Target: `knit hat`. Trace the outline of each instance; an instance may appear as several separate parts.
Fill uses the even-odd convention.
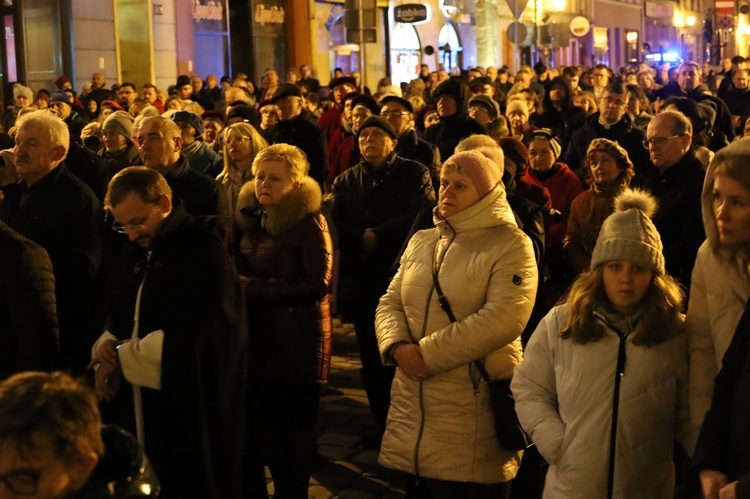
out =
[[[512,99],[507,102],[505,115],[507,116],[514,112],[521,112],[526,118],[528,121],[529,114],[529,110],[525,100],[521,99]]]
[[[57,88],[62,90],[65,86],[66,84],[70,85],[70,81],[65,75],[61,76],[57,79],[54,82]]]
[[[359,129],[357,133],[357,141],[359,138],[359,136],[364,129],[370,127],[376,127],[381,129],[387,134],[394,140],[398,139],[397,138],[395,131],[390,123],[385,119],[379,116],[371,116],[364,120]]]
[[[204,123],[202,118],[196,113],[189,111],[178,111],[171,117],[175,123],[187,123],[195,129],[196,133],[196,137],[202,135],[204,131]]]
[[[469,107],[473,104],[478,104],[487,109],[489,112],[490,117],[493,121],[497,119],[500,112],[499,106],[495,100],[488,96],[484,95],[478,95],[473,97],[469,101]]]
[[[70,96],[66,93],[62,91],[57,91],[52,94],[50,98],[50,102],[62,102],[67,104],[70,105]]]
[[[413,113],[414,111],[412,103],[408,99],[395,95],[388,95],[383,97],[380,101],[381,106],[385,106],[387,104],[391,102],[396,102],[402,105],[408,112]]]
[[[656,200],[645,191],[626,189],[614,199],[615,212],[603,222],[592,256],[591,263],[592,269],[604,263],[614,260],[625,260],[634,262],[649,268],[660,275],[665,273],[665,265],[662,242],[659,234],[650,217],[654,214],[657,208]]]
[[[477,151],[467,151],[454,154],[446,161],[444,165],[452,163],[458,166],[463,172],[467,174],[472,181],[480,196],[483,197],[495,188],[502,178],[502,170],[495,165],[489,158]]]
[[[619,169],[633,169],[634,167],[630,159],[626,150],[616,142],[607,139],[599,138],[591,141],[587,151],[587,157],[593,152],[603,152],[612,156],[616,162]]]
[[[102,127],[103,130],[108,130],[120,133],[128,139],[131,139],[134,119],[130,114],[124,111],[115,111],[106,118]]]
[[[462,82],[456,79],[449,79],[439,84],[436,88],[433,97],[433,101],[437,102],[441,96],[446,95],[453,98],[456,102],[457,109],[460,110],[464,107],[466,92],[466,87]]]
[[[103,100],[101,104],[101,108],[106,107],[113,110],[114,111],[125,111],[125,109],[116,102],[111,100]]]
[[[531,139],[532,141],[537,138],[540,138],[548,140],[551,149],[556,161],[558,159],[561,153],[561,145],[554,132],[548,128],[540,128],[533,131]]]
[[[191,85],[191,80],[189,76],[185,75],[182,75],[178,76],[177,81],[175,86],[175,90],[179,90],[182,87],[186,85]]]
[[[20,96],[25,96],[30,101],[33,97],[33,92],[31,88],[25,86],[18,84],[20,85],[14,85],[13,90],[13,95],[14,99]]]
[[[517,166],[519,173],[527,170],[530,164],[530,159],[528,149],[523,143],[523,142],[513,137],[501,137],[498,142],[506,158],[511,159]]]

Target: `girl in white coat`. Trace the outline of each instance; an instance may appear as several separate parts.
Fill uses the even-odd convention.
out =
[[[615,199],[615,213],[605,220],[592,255],[591,270],[578,278],[571,288],[567,302],[554,308],[543,320],[532,336],[511,384],[520,421],[549,465],[543,497],[556,499],[647,498],[672,499],[675,480],[672,453],[676,433],[689,431],[687,357],[681,311],[682,293],[675,281],[665,274],[661,239],[649,217],[655,209],[654,199],[642,192],[627,190]]]

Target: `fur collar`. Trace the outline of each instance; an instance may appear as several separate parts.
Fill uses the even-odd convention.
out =
[[[237,224],[244,231],[254,230],[262,220],[265,230],[272,236],[278,236],[288,231],[309,214],[317,212],[321,209],[322,197],[321,190],[317,182],[310,177],[304,177],[300,182],[299,188],[293,190],[284,198],[282,203],[272,212],[265,211],[260,205],[255,194],[255,184],[254,180],[246,182],[241,189],[239,194],[236,213]]]

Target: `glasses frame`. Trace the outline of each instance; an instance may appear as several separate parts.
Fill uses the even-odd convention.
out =
[[[666,137],[654,137],[650,139],[644,139],[642,142],[643,147],[648,150],[652,144],[655,145],[660,146],[664,144],[669,140],[679,137],[685,134],[677,134],[672,136]]]

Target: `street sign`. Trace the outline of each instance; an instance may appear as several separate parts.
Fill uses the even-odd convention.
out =
[[[734,17],[730,15],[725,15],[719,18],[718,25],[719,29],[727,29],[734,28],[735,24]]]
[[[528,31],[525,25],[521,23],[517,22],[513,22],[508,26],[507,31],[507,36],[509,41],[515,44],[517,40],[519,44],[525,40],[527,36]]]
[[[718,15],[727,14],[725,15],[734,14],[735,8],[735,0],[715,0],[715,11]]]
[[[529,0],[506,0],[507,3],[516,20],[519,18],[526,8],[528,4]]]
[[[394,7],[394,18],[396,22],[416,24],[426,21],[428,18],[428,10],[429,6],[425,4],[405,4]]]
[[[570,31],[574,36],[581,37],[585,36],[590,30],[590,23],[586,17],[581,16],[577,16],[570,20]]]

